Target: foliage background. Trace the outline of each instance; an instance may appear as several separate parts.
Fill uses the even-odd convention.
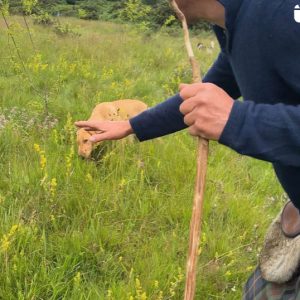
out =
[[[141,18],[148,24],[151,29],[157,29],[164,25],[173,13],[168,4],[167,0],[104,0],[39,0],[38,5],[34,8],[34,12],[39,14],[43,11],[55,15],[79,17],[84,19],[95,20],[122,22],[127,22],[138,23]],[[11,13],[22,13],[22,5],[20,0],[9,0]],[[196,29],[202,29],[209,30],[209,25],[204,22],[200,22],[193,27]],[[178,27],[178,23],[172,19],[172,22],[168,22],[167,26],[173,26]],[[142,12],[148,11],[144,16]],[[131,17],[134,13],[134,18]]]

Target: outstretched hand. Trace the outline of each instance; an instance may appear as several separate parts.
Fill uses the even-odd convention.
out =
[[[88,131],[92,131],[101,132],[91,136],[89,140],[94,143],[97,143],[106,140],[116,140],[121,139],[133,133],[133,130],[131,126],[129,121],[78,121],[74,123],[78,128],[82,128]]]
[[[211,83],[197,83],[193,84],[180,84],[180,95],[184,101],[180,108],[181,113],[184,115],[184,122],[189,128],[188,130],[191,135],[196,136],[200,136],[207,139],[215,140],[219,140],[222,133],[227,122],[234,103],[234,100],[222,89]]]

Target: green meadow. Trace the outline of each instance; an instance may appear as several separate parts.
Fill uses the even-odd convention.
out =
[[[126,25],[74,19],[60,19],[62,25],[69,23],[76,32],[54,31],[53,27],[36,25],[28,18],[29,32],[22,17],[7,17],[9,31],[1,18],[0,25],[0,299],[62,299],[153,300],[182,299],[195,176],[196,141],[184,131],[144,143],[107,143],[100,159],[85,161],[78,157],[73,121],[87,119],[97,103],[122,99],[139,99],[152,106],[177,93],[179,82],[191,82],[191,72],[180,32],[169,32],[165,29],[154,33],[148,32]],[[269,164],[240,155],[212,141],[210,147],[201,242],[199,253],[196,299],[241,299],[243,285],[255,267],[266,229],[285,201],[285,196],[275,177]],[[219,49],[212,33],[193,34],[192,40],[202,71],[206,72],[218,54]],[[205,46],[200,49],[195,46],[200,42]]]

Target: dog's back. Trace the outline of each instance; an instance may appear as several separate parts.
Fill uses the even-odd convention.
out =
[[[118,100],[111,102],[104,102],[97,105],[94,109],[89,119],[90,120],[108,120],[112,121],[121,120],[127,120],[133,117],[147,109],[149,107],[141,101],[138,100],[126,99],[123,100]]]

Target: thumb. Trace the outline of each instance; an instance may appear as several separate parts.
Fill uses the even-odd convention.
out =
[[[180,84],[179,85],[179,91],[182,91],[184,88],[189,86],[189,84],[182,83]]]

